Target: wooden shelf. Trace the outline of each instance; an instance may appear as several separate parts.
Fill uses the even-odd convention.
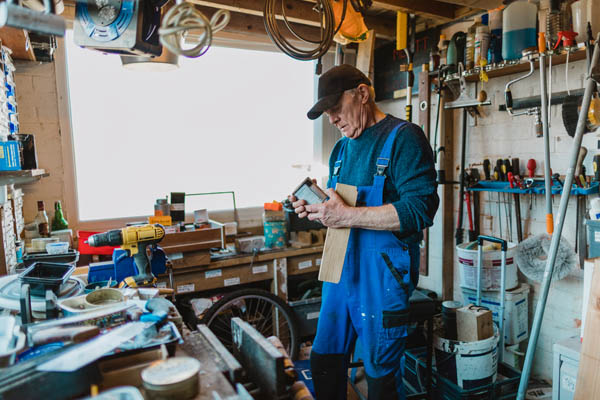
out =
[[[34,182],[40,179],[50,175],[43,169],[36,169],[34,170],[29,170],[7,171],[0,171],[0,185],[17,184],[25,184]]]
[[[507,65],[485,67],[489,79],[509,75],[527,72],[530,68],[529,62],[521,60],[519,63]],[[569,57],[569,62],[573,62],[583,60],[586,58],[586,48],[578,49],[572,52]],[[566,53],[552,56],[552,67],[566,63],[567,54]],[[470,82],[479,81],[479,72],[475,72],[467,71],[465,74],[465,79]],[[534,65],[537,70],[539,67],[539,62],[536,55]],[[549,57],[547,57],[546,64],[549,65]]]

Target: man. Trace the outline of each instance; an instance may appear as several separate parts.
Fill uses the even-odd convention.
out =
[[[325,226],[333,228],[352,228],[341,278],[338,284],[324,283],[321,309],[317,331],[311,354],[311,367],[317,400],[346,399],[348,361],[357,337],[360,341],[360,355],[364,362],[368,385],[369,399],[404,399],[404,392],[402,384],[404,341],[407,332],[405,321],[408,311],[408,300],[418,281],[419,243],[422,239],[422,230],[432,225],[439,201],[436,191],[436,177],[431,149],[422,131],[415,125],[383,113],[374,103],[374,91],[368,78],[353,66],[343,65],[332,68],[319,78],[317,102],[308,113],[308,118],[316,119],[324,112],[343,135],[331,152],[328,190],[329,200],[321,204],[309,205],[303,200],[291,199],[297,215],[322,222]],[[356,207],[349,207],[333,189],[338,182],[359,187]]]

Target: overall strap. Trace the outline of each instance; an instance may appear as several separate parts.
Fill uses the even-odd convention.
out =
[[[376,164],[377,169],[376,176],[384,176],[385,171],[390,163],[390,158],[393,144],[398,132],[406,123],[408,122],[404,121],[400,123],[391,131],[386,140]]]
[[[334,168],[332,176],[337,180],[337,178],[339,175],[340,170],[343,156],[348,139],[342,141],[341,147],[339,151],[337,159],[334,165]]]

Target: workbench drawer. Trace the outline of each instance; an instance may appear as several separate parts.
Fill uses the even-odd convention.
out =
[[[224,267],[216,269],[208,269],[201,271],[197,270],[189,273],[174,275],[174,283],[176,294],[180,294],[203,291],[212,289],[221,288],[256,282],[273,279],[273,261],[265,261],[252,264],[247,264],[236,266]]]
[[[288,257],[287,261],[288,275],[303,274],[303,273],[319,271],[321,263],[321,259],[322,255],[320,252],[316,254],[310,254]]]

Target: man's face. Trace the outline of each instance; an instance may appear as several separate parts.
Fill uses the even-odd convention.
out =
[[[355,139],[360,136],[364,128],[364,123],[361,118],[364,105],[361,102],[361,97],[357,90],[349,90],[344,92],[335,106],[325,111],[325,113],[328,117],[331,124],[335,125],[343,135],[351,139]]]

